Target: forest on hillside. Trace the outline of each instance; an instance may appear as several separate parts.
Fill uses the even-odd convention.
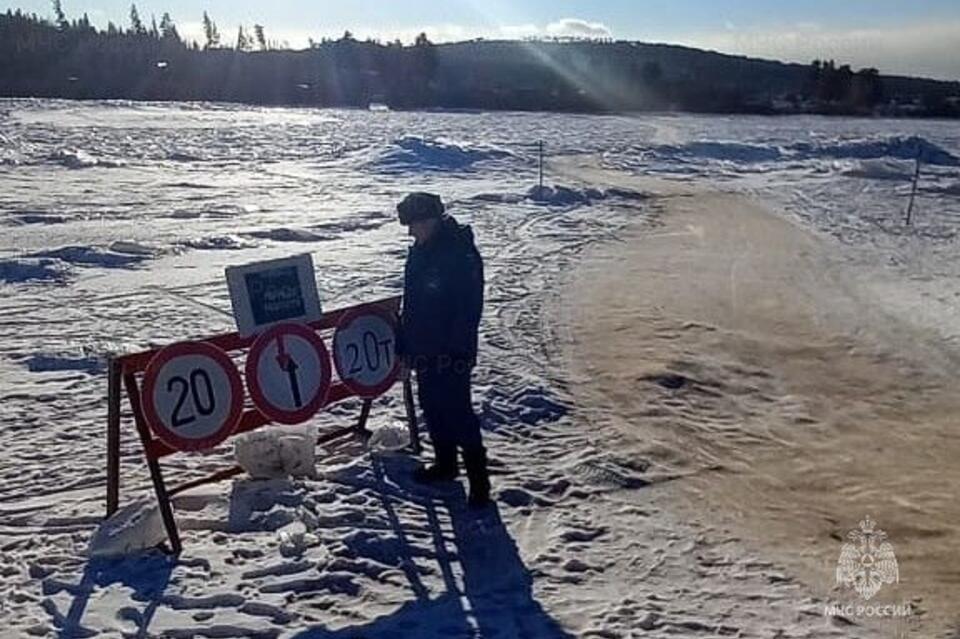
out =
[[[58,0],[54,0],[52,18],[10,10],[0,14],[0,96],[104,99],[233,101],[246,103],[360,107],[379,102],[395,109],[434,108],[603,112],[645,110],[674,110],[709,112],[869,114],[960,117],[960,83],[881,75],[877,68],[855,69],[828,60],[799,65],[727,55],[678,46],[604,40],[473,41],[433,45],[423,33],[413,43],[360,41],[347,32],[341,38],[311,41],[308,48],[296,51],[270,39],[263,25],[239,26],[234,35],[224,36],[210,15],[203,13],[204,43],[186,41],[168,14],[145,21],[131,4],[128,25],[95,28],[86,15],[69,19]]]

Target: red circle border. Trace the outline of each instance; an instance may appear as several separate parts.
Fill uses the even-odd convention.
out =
[[[372,399],[378,397],[395,384],[399,375],[400,359],[394,352],[394,363],[392,368],[385,379],[375,386],[365,386],[343,376],[340,363],[336,355],[336,339],[339,332],[358,318],[367,315],[377,315],[394,328],[395,340],[399,337],[399,326],[395,317],[386,310],[378,307],[367,307],[353,310],[344,315],[338,323],[332,340],[333,348],[333,354],[332,359],[341,383],[358,396],[365,399]]]
[[[258,410],[272,421],[290,425],[302,423],[318,412],[325,403],[328,396],[332,380],[332,369],[330,363],[330,355],[321,337],[309,325],[293,322],[284,322],[272,326],[255,340],[248,353],[245,366],[245,374],[248,388],[252,399]],[[257,364],[267,346],[278,334],[292,334],[303,338],[313,345],[320,356],[321,380],[319,391],[312,400],[296,411],[287,411],[276,408],[268,402],[257,380]]]
[[[163,348],[151,359],[145,371],[141,399],[143,413],[149,427],[156,437],[169,447],[183,452],[198,451],[212,448],[230,437],[239,423],[243,412],[244,390],[239,370],[224,350],[205,342],[180,342]],[[223,426],[210,436],[200,439],[184,438],[169,430],[158,414],[153,402],[153,398],[158,375],[163,366],[173,359],[185,355],[199,355],[207,357],[219,364],[226,373],[230,384],[232,396],[230,410]]]

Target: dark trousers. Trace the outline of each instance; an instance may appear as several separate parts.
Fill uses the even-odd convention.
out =
[[[462,449],[465,463],[469,469],[473,461],[481,462],[485,472],[485,452],[482,443],[480,421],[472,407],[470,382],[472,368],[459,362],[445,366],[417,366],[418,398],[433,443],[437,465],[447,468],[457,468],[457,449]]]

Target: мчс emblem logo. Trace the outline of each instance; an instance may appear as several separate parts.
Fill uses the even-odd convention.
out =
[[[859,525],[859,530],[851,530],[847,536],[850,541],[844,543],[842,547],[836,573],[836,581],[838,586],[854,589],[865,600],[869,600],[879,592],[883,586],[899,582],[899,570],[892,544],[888,542],[886,532],[876,527],[876,523],[868,515]]]

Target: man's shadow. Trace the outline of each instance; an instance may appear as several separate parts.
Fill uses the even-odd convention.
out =
[[[520,559],[516,545],[503,523],[495,502],[481,512],[468,509],[463,488],[459,483],[446,489],[430,490],[415,485],[411,478],[415,460],[408,457],[374,457],[373,467],[377,490],[401,549],[401,566],[415,598],[390,614],[366,623],[337,630],[315,627],[296,635],[296,639],[357,639],[402,638],[428,636],[457,637],[515,637],[572,638],[542,608],[532,595],[532,576]],[[414,503],[424,509],[444,585],[445,592],[432,598],[412,560],[416,553],[409,543],[394,506],[396,502]],[[454,535],[452,546],[441,527],[439,513],[444,510],[449,514]]]

